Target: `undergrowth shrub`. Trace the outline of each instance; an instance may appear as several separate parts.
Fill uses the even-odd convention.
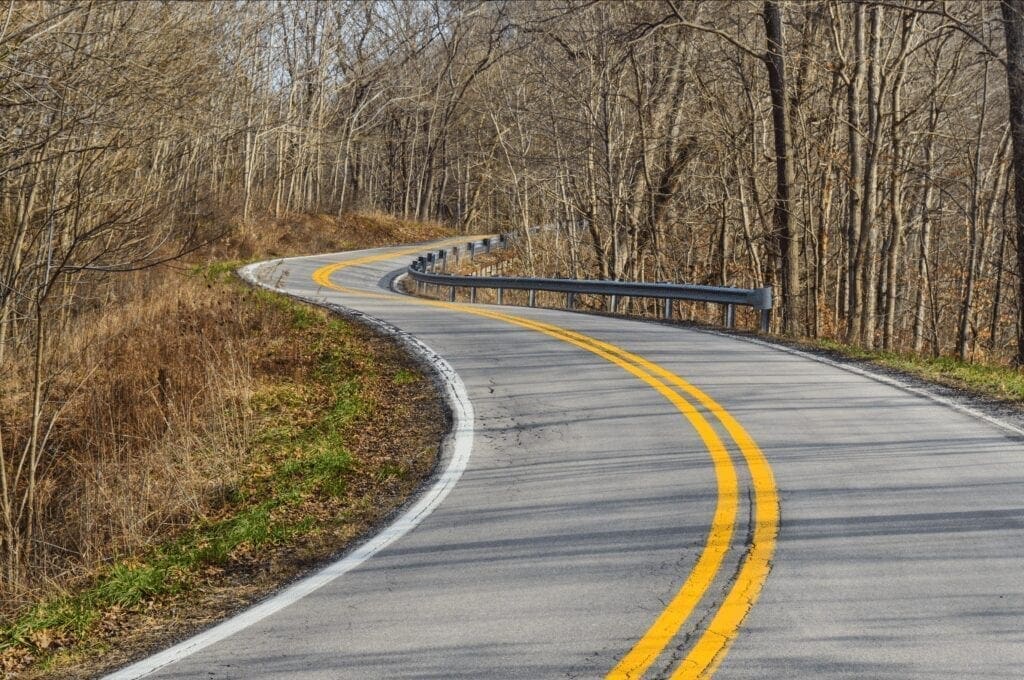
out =
[[[238,469],[250,454],[252,398],[260,386],[289,382],[310,360],[301,333],[313,322],[311,312],[261,292],[226,284],[241,261],[277,255],[318,252],[426,240],[448,234],[442,225],[407,221],[380,214],[294,215],[235,224],[224,237],[185,263],[173,263],[156,269],[105,277],[88,286],[63,313],[65,331],[53,333],[43,355],[42,455],[32,503],[38,508],[31,537],[16,554],[0,540],[0,619],[10,619],[37,601],[75,587],[100,569],[141,548],[168,540],[199,518],[214,517],[230,498]],[[0,370],[0,442],[8,453],[22,450],[32,433],[33,358],[8,354]],[[350,463],[342,456],[323,454],[303,462],[328,493],[342,494],[345,489],[327,476]],[[339,357],[317,363],[317,370],[336,370],[344,358],[338,348],[320,348]],[[12,456],[7,457],[8,472],[13,476]]]

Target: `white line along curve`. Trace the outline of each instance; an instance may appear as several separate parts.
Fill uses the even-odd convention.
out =
[[[1018,437],[1024,437],[1024,428],[996,416],[990,415],[977,408],[953,400],[930,391],[927,387],[918,387],[898,377],[885,374],[864,366],[834,360],[830,358],[784,345],[751,337],[726,333],[708,329],[695,330],[725,338],[734,339],[771,349],[836,368],[898,389],[911,394],[923,397],[931,401],[987,423]],[[928,379],[921,378],[922,383],[928,384]]]
[[[297,298],[327,308],[343,315],[357,318],[394,337],[433,369],[444,390],[444,396],[452,414],[452,429],[440,448],[442,459],[447,458],[447,463],[431,485],[414,504],[369,540],[341,559],[302,579],[277,594],[242,612],[161,652],[105,676],[105,680],[130,680],[143,677],[226,638],[289,606],[357,567],[413,529],[435,510],[455,486],[468,465],[473,445],[475,414],[464,383],[448,362],[418,339],[383,321],[341,306]],[[260,282],[254,274],[257,268],[270,264],[265,262],[245,266],[237,272],[246,282],[273,290],[272,286]]]

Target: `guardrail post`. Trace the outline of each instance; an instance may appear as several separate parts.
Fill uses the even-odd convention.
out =
[[[617,308],[618,296],[614,294],[610,296],[610,302],[609,306],[610,308],[610,312],[613,314],[617,312]]]
[[[451,302],[455,302],[456,298],[456,286],[452,285],[451,287],[450,285],[449,300]]]
[[[725,325],[727,329],[733,329],[735,322],[735,309],[733,304],[727,304],[725,312]]]
[[[498,288],[497,291],[497,304],[499,305],[503,304],[503,288]]]
[[[418,295],[422,295],[423,291],[423,283],[420,281],[416,281],[416,291]]]
[[[662,318],[666,320],[671,320],[672,310],[671,306],[672,302],[671,298],[664,298],[663,303]]]
[[[536,290],[532,289],[529,292],[529,301],[528,303],[529,307],[535,307],[536,297]]]
[[[566,294],[566,308],[573,311],[575,302],[575,293],[570,292]]]
[[[470,302],[472,303],[476,303],[477,291],[476,287],[471,287],[470,290]]]
[[[488,238],[484,238],[482,241],[485,251],[485,253],[490,253],[491,251],[491,244],[489,236]]]
[[[760,315],[760,331],[764,333],[768,333],[770,329],[770,321],[771,309],[762,309]]]
[[[475,246],[473,241],[469,241],[466,247],[469,257],[470,262],[472,262],[474,258],[475,252]]]

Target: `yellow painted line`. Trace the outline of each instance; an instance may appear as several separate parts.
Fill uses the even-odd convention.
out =
[[[697,409],[674,390],[631,361],[615,356],[625,351],[604,342],[600,347],[597,340],[558,327],[494,311],[420,298],[411,298],[420,303],[498,320],[545,334],[595,354],[630,373],[659,392],[685,416],[707,447],[715,472],[718,498],[704,547],[686,581],[659,617],[655,625],[656,633],[647,635],[634,659],[639,669],[633,677],[637,677],[654,662],[663,649],[674,637],[714,581],[733,537],[738,505],[738,484],[734,465],[718,434]],[[340,286],[330,280],[330,275],[341,269],[391,257],[387,256],[370,256],[322,267],[314,272],[312,279],[324,287],[351,294],[364,295],[362,292]],[[378,297],[374,292],[368,295]]]
[[[544,332],[558,331],[567,342],[583,342],[644,369],[693,397],[721,423],[742,453],[750,473],[754,494],[754,525],[751,546],[736,579],[708,627],[671,677],[676,680],[711,676],[727,652],[750,608],[756,600],[767,578],[778,532],[779,513],[777,492],[772,471],[763,453],[749,434],[729,412],[708,395],[677,375],[650,361],[616,346],[579,333],[548,324],[501,313],[470,309],[446,303],[438,304],[522,325]],[[639,678],[675,636],[711,583],[717,570],[707,573],[699,560],[687,581],[644,635],[606,677],[616,679]]]
[[[645,359],[608,343],[590,339],[598,346],[639,365],[693,397],[721,423],[742,453],[749,471],[754,492],[754,523],[751,546],[733,585],[702,635],[671,676],[673,680],[709,677],[720,664],[747,614],[759,595],[769,572],[779,527],[779,508],[777,491],[773,474],[766,458],[751,436],[728,411],[708,395],[680,377]],[[639,651],[649,644],[648,637],[661,639],[662,634],[658,620],[607,678],[634,678],[643,673],[628,661],[644,657]]]
[[[313,273],[312,278],[315,282],[326,288],[364,295],[363,291],[356,291],[339,287],[330,280],[331,275],[340,270],[351,267],[368,264],[393,258],[426,252],[431,249],[422,244],[421,245],[400,250],[375,254],[338,262],[319,268]],[[454,244],[459,244],[473,240],[479,240],[479,237],[466,236],[466,237],[451,238],[431,244],[436,249]],[[379,294],[370,294],[371,297],[375,297]]]
[[[754,490],[752,543],[735,580],[723,602],[697,642],[671,676],[673,680],[710,677],[724,658],[751,608],[758,598],[768,577],[776,545],[780,519],[778,493],[773,474],[766,457],[749,434],[729,412],[706,394],[677,376],[656,365],[645,362],[655,374],[663,377],[695,398],[722,423],[744,456]]]
[[[686,580],[642,638],[606,677],[611,678],[639,678],[651,666],[668,644],[672,641],[715,580],[733,536],[738,502],[738,487],[733,463],[717,434],[702,415],[686,400],[635,362],[629,353],[613,345],[555,326],[500,313],[485,313],[480,315],[532,329],[589,351],[635,375],[653,387],[683,412],[705,442],[714,466],[718,489],[718,501],[704,548]],[[464,310],[475,314],[483,310]]]
[[[770,466],[756,443],[732,415],[703,391],[658,365],[614,345],[556,326],[503,313],[438,301],[413,298],[421,303],[503,321],[540,332],[591,352],[620,367],[648,384],[670,401],[686,416],[707,446],[715,468],[719,497],[707,540],[701,555],[686,581],[648,630],[607,676],[615,679],[640,678],[676,635],[714,580],[733,535],[738,493],[734,466],[718,436],[699,412],[668,385],[672,385],[695,399],[722,424],[741,452],[749,469],[754,490],[753,543],[730,590],[702,635],[672,675],[672,679],[709,677],[720,664],[766,580],[775,546],[779,517],[777,492]],[[314,272],[313,279],[324,287],[360,296],[386,297],[337,286],[329,277],[338,270],[423,250],[422,246],[413,249],[369,256],[327,265]]]

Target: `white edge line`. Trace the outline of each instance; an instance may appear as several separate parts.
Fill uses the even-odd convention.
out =
[[[442,455],[449,458],[447,466],[437,475],[434,483],[411,507],[369,540],[341,559],[304,578],[268,599],[220,623],[161,652],[105,676],[105,680],[126,680],[143,677],[159,669],[183,659],[240,631],[287,607],[357,567],[411,530],[431,514],[452,490],[466,469],[471,453],[474,436],[474,410],[463,382],[448,362],[418,339],[383,321],[337,305],[324,305],[335,311],[359,318],[398,340],[433,369],[444,388],[444,396],[452,412],[453,428],[442,445]],[[249,283],[274,290],[256,279],[255,269],[272,263],[265,262],[244,266],[238,274]]]
[[[925,398],[969,416],[986,422],[1014,435],[1024,436],[1024,429],[997,417],[992,416],[972,407],[957,402],[922,388],[917,387],[897,378],[892,377],[849,363],[845,363],[812,353],[767,341],[744,336],[725,333],[710,329],[692,329],[700,332],[754,344],[831,366]]]

